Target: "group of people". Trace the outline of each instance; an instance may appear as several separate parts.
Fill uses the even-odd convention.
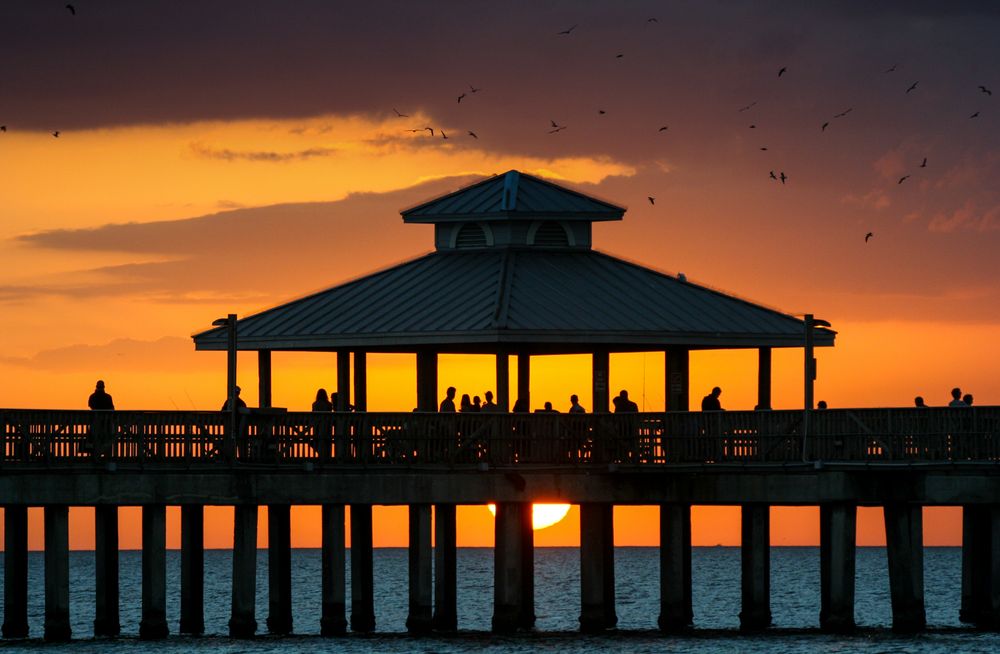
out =
[[[968,393],[964,394],[958,386],[951,390],[951,400],[947,406],[952,408],[957,407],[972,407],[974,400],[973,395]],[[929,408],[921,395],[914,398],[915,408]]]
[[[454,387],[447,387],[446,395],[439,405],[439,413],[471,412],[496,413],[503,412],[502,408],[494,402],[494,395],[491,390],[484,393],[485,402],[477,395],[470,398],[470,394],[463,394],[456,409],[455,400],[458,390]],[[637,413],[639,409],[637,404],[629,399],[628,390],[623,390],[613,399],[614,413]],[[570,405],[567,412],[573,414],[586,413],[586,409],[581,405],[577,394],[572,394],[569,399]],[[512,407],[511,413],[529,413],[530,409],[527,399],[519,398]],[[536,409],[534,413],[559,413],[553,407],[552,401],[545,401],[542,409]]]

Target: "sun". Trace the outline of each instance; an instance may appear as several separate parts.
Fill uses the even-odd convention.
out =
[[[561,521],[569,512],[571,505],[567,504],[532,504],[533,529],[538,530],[546,528],[554,525]],[[496,516],[496,505],[491,503],[487,506],[492,515]]]

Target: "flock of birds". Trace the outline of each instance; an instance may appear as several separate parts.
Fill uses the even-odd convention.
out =
[[[444,129],[427,126],[404,130],[410,133],[428,132],[431,138],[439,134],[442,139],[450,139]],[[844,118],[853,111],[853,106],[833,115],[831,119],[821,123],[820,131],[825,132],[833,120]],[[469,84],[469,89],[458,94],[456,102],[460,105],[465,98],[483,91],[483,88]],[[778,181],[784,186],[789,178],[784,171],[769,170],[769,180]],[[567,125],[558,123],[552,119],[546,134],[556,134],[568,129]],[[579,24],[575,24],[569,28],[556,32],[556,36],[571,36]],[[992,90],[984,85],[978,85],[978,91],[985,96],[992,96]],[[909,94],[918,88],[920,81],[916,79],[906,89],[904,94]],[[736,110],[741,113],[751,110],[758,102],[754,101]],[[409,114],[405,114],[393,107],[392,110],[397,118],[410,118]],[[777,72],[777,78],[782,78],[788,70],[788,66],[781,66]],[[72,16],[76,16],[76,8],[72,3],[64,5]],[[882,72],[888,74],[897,72],[898,64],[894,64]],[[897,185],[903,184],[912,174],[905,174],[898,179]],[[480,138],[475,131],[467,129],[467,136],[476,139]],[[669,130],[669,125],[661,125],[656,132],[661,133]],[[865,244],[875,235],[869,230],[864,238]],[[981,115],[978,110],[969,115],[969,119],[976,119]],[[927,168],[928,160],[925,156],[918,168]],[[61,133],[58,129],[49,133],[55,138],[59,138]],[[649,203],[655,206],[655,196],[646,196]],[[646,20],[647,23],[658,23],[658,18],[651,17]],[[0,128],[0,133],[7,133],[7,125],[3,124]],[[617,53],[615,59],[624,59],[624,53]],[[598,115],[607,115],[605,109],[598,109]],[[760,146],[761,152],[769,149],[765,146]],[[756,124],[750,124],[749,129],[756,129]]]

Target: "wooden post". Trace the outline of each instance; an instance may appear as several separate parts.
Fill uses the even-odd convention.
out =
[[[908,633],[923,630],[926,624],[924,604],[923,569],[922,507],[896,503],[884,505],[884,513],[894,631]]]
[[[758,349],[758,391],[757,408],[762,410],[772,409],[772,349],[769,347],[762,347]]]
[[[581,631],[588,633],[614,628],[617,622],[614,603],[613,516],[613,504],[584,503],[580,505],[580,515],[581,543],[580,547],[581,565],[581,614],[579,619]]]
[[[665,391],[666,411],[689,411],[689,352],[687,348],[679,347],[671,347],[665,351],[665,379],[666,387]]]
[[[352,606],[350,622],[352,631],[361,632],[371,632],[375,630],[375,618],[373,589],[374,583],[372,515],[372,505],[353,504],[350,511],[351,533],[351,600]]]
[[[417,354],[417,407],[420,412],[433,412],[438,410],[437,390],[438,384],[437,353],[430,350],[419,350]]]
[[[820,553],[821,597],[820,627],[823,631],[841,633],[853,631],[855,627],[854,611],[855,589],[856,533],[856,506],[843,504],[825,504],[820,506]]]
[[[28,599],[28,507],[21,505],[6,505],[4,509],[4,616],[2,631],[3,638],[27,638],[29,634],[27,603]]]
[[[142,614],[139,631],[139,639],[148,640],[164,639],[169,632],[166,618],[166,508],[164,504],[142,506]]]
[[[356,350],[354,353],[354,406],[356,411],[361,412],[367,411],[367,361],[366,352],[362,350]]]
[[[526,405],[530,411],[530,354],[526,352],[519,352],[517,356],[517,399],[522,401]]]
[[[340,411],[349,411],[351,403],[351,382],[350,355],[349,351],[343,350],[337,350],[337,403],[333,410]]]
[[[345,512],[344,505],[323,504],[322,509],[322,568],[321,572],[322,598],[321,635],[326,636],[343,635],[347,630],[346,609],[345,540]]]
[[[181,505],[181,568],[180,633],[198,635],[204,633],[204,507],[200,505]]]
[[[740,615],[740,628],[744,631],[757,631],[765,629],[771,625],[770,597],[770,577],[769,506],[765,504],[744,504],[741,508],[741,552],[742,572],[741,576],[742,608]]]
[[[45,549],[44,553],[45,573],[45,606],[44,637],[45,641],[68,641],[71,637],[69,591],[69,566],[68,507],[63,505],[44,507],[44,533]]]
[[[410,504],[409,509],[409,611],[406,623],[407,630],[415,635],[429,632],[432,626],[433,598],[433,557],[431,527],[431,504]]]
[[[291,634],[293,629],[291,586],[291,550],[290,505],[268,505],[268,568],[269,612],[266,622],[269,633],[276,634]]]
[[[595,350],[592,354],[592,377],[593,407],[592,409],[594,413],[605,413],[609,411],[610,407],[609,372],[609,352],[606,350]]]
[[[660,565],[661,609],[658,624],[662,631],[669,633],[685,630],[693,624],[691,566],[691,507],[687,504],[663,504],[660,508]]]
[[[95,637],[113,637],[120,634],[119,588],[119,552],[118,507],[114,505],[96,505],[95,510],[95,608],[94,631]]]
[[[440,631],[453,631],[457,629],[457,533],[456,504],[436,504],[434,508],[434,584],[435,588],[433,628]]]
[[[272,407],[272,359],[270,350],[258,350],[258,374],[259,398],[258,405],[262,408],[268,408]]]
[[[496,396],[495,401],[500,410],[504,412],[508,412],[511,406],[510,399],[510,358],[508,352],[501,350],[496,356]]]
[[[257,627],[255,616],[256,582],[256,558],[258,506],[254,504],[237,504],[234,511],[234,532],[231,618],[229,622],[229,635],[234,638],[249,638],[255,635]]]

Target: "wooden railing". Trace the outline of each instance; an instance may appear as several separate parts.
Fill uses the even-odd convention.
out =
[[[828,462],[1000,462],[1000,407],[917,409],[848,409],[812,411],[807,435],[803,434],[803,411],[695,412],[619,414],[491,414],[250,412],[240,415],[238,434],[229,434],[229,414],[216,412],[0,410],[0,468],[90,466],[99,461],[156,467],[296,464],[388,466],[506,466],[526,464],[558,466],[708,464],[720,463],[769,464],[822,460]]]

